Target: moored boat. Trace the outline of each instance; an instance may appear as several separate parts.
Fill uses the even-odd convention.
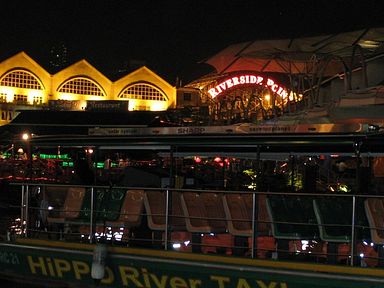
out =
[[[163,127],[104,129],[90,129],[87,136],[38,136],[29,139],[30,151],[38,147],[40,156],[59,147],[61,155],[68,152],[67,164],[59,163],[63,173],[52,181],[42,181],[35,166],[38,160],[27,154],[25,178],[5,185],[2,192],[11,193],[16,200],[6,208],[10,224],[3,237],[0,261],[2,277],[22,278],[51,285],[126,287],[382,287],[384,283],[383,269],[383,244],[381,215],[384,211],[381,180],[382,134],[377,127],[357,124],[349,125],[328,125],[266,126],[239,125],[215,127]]]

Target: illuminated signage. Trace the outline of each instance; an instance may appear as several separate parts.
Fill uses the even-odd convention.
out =
[[[268,88],[273,92],[284,98],[288,97],[288,93],[286,89],[278,84],[273,80],[269,78],[265,78],[261,76],[257,75],[249,74],[244,74],[246,75],[237,76],[224,80],[213,88],[209,89],[208,92],[213,99],[225,91],[229,89],[244,85],[259,85]]]
[[[123,101],[117,100],[119,101],[113,100],[87,100],[87,106],[86,110],[89,111],[118,111],[123,112],[128,111],[128,101]]]

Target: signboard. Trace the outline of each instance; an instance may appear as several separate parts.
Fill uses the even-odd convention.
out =
[[[248,259],[193,254],[140,249],[114,248],[115,254],[111,248],[107,257],[104,276],[98,287],[182,288],[308,288],[318,288],[333,287],[348,288],[352,287],[359,288],[367,287],[374,288],[383,287],[384,279],[379,268],[370,270],[353,267],[338,267],[337,272],[332,271],[332,266],[313,264],[300,264],[300,268],[296,268],[298,263],[284,263],[277,261],[255,261]],[[44,281],[57,281],[61,283],[71,283],[80,286],[92,285],[95,281],[91,278],[92,264],[92,250],[85,251],[80,249],[81,244],[67,243],[68,248],[40,247],[29,247],[25,245],[1,245],[0,256],[0,274],[18,275],[19,277]],[[72,244],[77,248],[69,249]],[[353,270],[351,274],[348,270]]]
[[[270,89],[274,93],[280,96],[284,99],[288,97],[288,93],[286,89],[280,85],[270,78],[266,78],[262,76],[253,74],[245,74],[226,79],[214,87],[208,90],[208,92],[213,99],[222,93],[232,88],[238,88],[245,85],[256,85],[263,86]]]
[[[137,127],[123,127],[109,128],[97,127],[88,129],[88,135],[100,136],[104,136],[155,135],[198,135],[221,134],[283,134],[306,133],[355,133],[367,131],[367,125],[357,124],[310,124],[288,125],[255,125],[251,124],[243,125],[213,126],[196,126],[174,127],[147,127],[143,128]]]
[[[48,103],[49,109],[53,110],[66,111],[73,111],[82,110],[81,103],[81,101],[77,100],[49,100]]]
[[[129,101],[125,101],[105,100],[88,100],[87,102],[87,106],[86,110],[89,111],[100,111],[119,112],[127,112],[128,110],[129,105]]]

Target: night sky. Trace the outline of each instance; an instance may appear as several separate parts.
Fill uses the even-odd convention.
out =
[[[82,0],[16,1],[1,2],[1,35],[0,55],[1,61],[23,50],[49,71],[49,49],[59,42],[64,42],[69,50],[69,65],[84,58],[108,77],[113,78],[113,72],[131,59],[143,60],[148,67],[173,84],[177,76],[186,83],[201,75],[210,71],[210,67],[199,63],[229,45],[245,41],[268,38],[283,38],[307,36],[348,31],[371,27],[384,26],[384,16],[383,1],[367,0],[362,1],[346,0],[327,1],[323,0],[270,1],[242,1],[184,0],[174,1],[146,0],[136,1],[126,0],[90,1]]]

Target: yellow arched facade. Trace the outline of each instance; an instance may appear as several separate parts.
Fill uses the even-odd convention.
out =
[[[142,67],[113,83],[113,93],[116,97],[112,100],[125,100],[129,101],[129,111],[138,110],[162,111],[167,109],[176,107],[176,88],[172,86],[167,82],[156,74],[146,67]]]
[[[161,111],[176,107],[176,88],[171,85],[151,70],[144,66],[113,82],[84,59],[52,75],[49,73],[23,51],[0,63],[0,126],[8,123],[16,116],[17,110],[28,109],[41,109],[47,106],[56,107],[50,103],[73,103],[67,107],[77,110],[85,110],[88,101],[108,100],[109,101],[128,101],[128,110],[142,110]]]

